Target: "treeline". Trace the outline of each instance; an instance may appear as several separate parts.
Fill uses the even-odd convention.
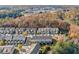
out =
[[[21,12],[23,11],[21,10],[17,10],[13,11],[9,12],[10,11],[6,12],[7,11],[0,12],[0,18],[7,18],[5,17],[16,18],[22,16]]]
[[[63,20],[70,20],[70,19],[74,20],[78,16],[78,10],[75,9],[70,9],[69,11],[64,11],[62,12],[62,11],[57,11],[57,12],[46,12],[46,13],[33,14],[29,16],[21,16],[21,14],[19,14],[21,11],[18,11],[15,13],[12,14],[10,12],[9,14],[6,14],[3,16],[0,15],[1,18],[5,18],[4,19],[0,21],[0,26],[9,27],[10,26],[10,27],[35,27],[38,28],[38,27],[57,27],[60,28],[60,30],[63,29],[63,30],[68,29],[69,30],[69,26],[71,25],[68,23],[63,21]],[[7,16],[9,19],[6,19]],[[17,17],[17,16],[21,16],[21,17]],[[15,19],[12,19],[12,18],[15,18]],[[12,17],[12,18],[9,17]],[[27,15],[27,14],[26,15]],[[17,17],[17,18],[16,18]],[[6,19],[6,20],[5,19]],[[62,19],[63,19],[63,20]]]
[[[59,28],[65,30],[65,29],[69,30],[69,28],[70,24],[61,20],[62,19],[56,19],[54,18],[53,20],[53,16],[54,17],[56,16],[51,13],[43,13],[41,14],[37,14],[29,16],[25,16],[14,18],[16,19],[10,18],[5,18],[0,20],[0,26],[5,27],[30,27],[39,28],[50,27],[54,28],[52,27],[56,28]]]

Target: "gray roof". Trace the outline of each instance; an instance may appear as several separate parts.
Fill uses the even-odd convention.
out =
[[[1,48],[2,50],[1,53],[4,54],[12,54],[14,50],[14,46],[10,45],[12,46],[0,46],[0,50]],[[2,48],[3,48],[4,49],[2,49]]]
[[[52,36],[36,36],[32,37],[31,41],[42,42],[52,42]]]
[[[4,39],[9,40],[25,40],[25,36],[24,38],[22,34],[17,35],[15,34],[16,35],[9,34],[3,35],[5,34],[0,34],[0,40]]]
[[[52,36],[33,36],[32,39],[52,39]]]

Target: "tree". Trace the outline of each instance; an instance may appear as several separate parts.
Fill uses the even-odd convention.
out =
[[[25,38],[28,34],[27,32],[22,32],[22,34]]]
[[[20,42],[18,45],[18,49],[22,49],[22,44]]]
[[[41,47],[39,51],[40,54],[44,54],[48,52],[50,50],[50,46],[46,45],[45,45]]]
[[[58,42],[53,46],[52,47],[52,53],[59,54],[72,54],[79,53],[79,46],[78,45],[73,43],[74,42]]]
[[[76,33],[71,33],[69,36],[69,38],[73,39],[71,38],[77,38],[78,36],[78,34]]]
[[[0,46],[1,46],[5,45],[5,40],[0,40]]]
[[[19,50],[18,49],[14,49],[13,54],[19,54]]]

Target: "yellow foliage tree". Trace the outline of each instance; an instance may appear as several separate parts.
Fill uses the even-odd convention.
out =
[[[22,32],[22,35],[25,37],[28,35],[27,32]]]
[[[0,40],[0,46],[3,46],[5,42],[2,40]]]
[[[22,44],[20,42],[18,45],[18,49],[22,49]]]
[[[78,34],[76,33],[71,33],[69,36],[69,38],[77,38],[78,36]]]

